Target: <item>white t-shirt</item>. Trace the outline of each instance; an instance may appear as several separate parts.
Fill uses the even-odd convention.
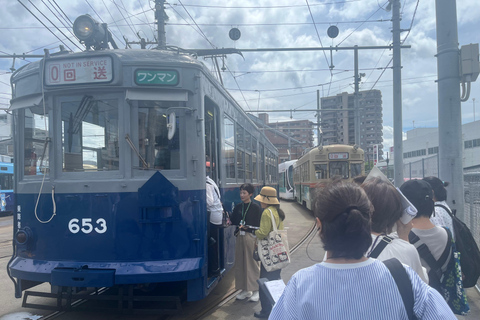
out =
[[[429,249],[436,261],[438,261],[443,253],[447,245],[448,237],[447,232],[444,228],[436,226],[430,229],[420,229],[412,228],[412,232],[413,232],[421,239],[413,244],[417,249],[421,244],[425,243]],[[426,268],[428,273],[430,270],[430,268],[426,262],[421,258],[422,265]],[[448,257],[446,261],[442,267],[442,271],[445,272],[449,261]]]
[[[455,240],[455,237],[452,220],[451,216],[448,213],[444,208],[435,206],[435,211],[434,215],[432,215],[430,219],[433,224],[440,227],[446,227],[451,231],[452,235],[453,236]],[[451,211],[451,210],[445,201],[438,201],[434,203],[436,204],[434,205],[442,205],[446,207]]]
[[[406,265],[410,266],[419,276],[424,282],[428,284],[428,275],[426,269],[422,266],[419,255],[415,247],[415,246],[404,240],[399,238],[397,233],[395,232],[388,235],[394,239],[383,249],[383,250],[377,258],[378,260],[383,261],[393,258],[397,258],[401,262]],[[372,235],[372,244],[367,252],[368,254],[383,240],[383,236]]]
[[[223,209],[221,201],[219,196],[220,194],[219,190],[215,182],[211,178],[207,176],[206,179],[206,190],[207,206],[207,210],[210,211],[210,223],[217,225],[221,225],[223,216]]]

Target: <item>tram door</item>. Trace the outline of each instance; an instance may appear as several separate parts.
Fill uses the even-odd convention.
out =
[[[219,182],[220,178],[219,173],[219,144],[218,133],[219,135],[218,118],[218,109],[211,100],[205,98],[205,113],[204,117],[205,125],[205,158],[208,174],[212,180],[214,180],[220,188]]]

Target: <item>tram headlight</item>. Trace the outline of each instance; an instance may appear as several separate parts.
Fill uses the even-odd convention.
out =
[[[32,234],[30,229],[28,228],[22,228],[17,231],[15,235],[15,240],[18,245],[23,245],[27,244],[32,237]]]
[[[95,46],[101,43],[105,38],[105,29],[96,21],[89,15],[85,14],[77,18],[73,24],[73,32],[78,39],[83,42],[88,46]]]

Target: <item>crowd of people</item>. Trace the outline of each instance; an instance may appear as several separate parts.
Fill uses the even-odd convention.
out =
[[[335,180],[325,184],[317,195],[314,214],[322,243],[326,252],[324,261],[296,272],[289,281],[281,297],[273,307],[264,290],[259,290],[258,279],[263,278],[270,280],[280,279],[281,269],[267,272],[264,266],[252,257],[257,242],[265,238],[273,229],[273,220],[278,229],[282,230],[286,212],[281,209],[275,188],[264,187],[254,199],[259,202],[260,206],[251,201],[255,188],[249,183],[240,186],[241,203],[236,206],[231,217],[232,223],[237,226],[235,256],[235,277],[238,300],[261,301],[261,311],[254,314],[257,318],[282,319],[456,319],[454,312],[460,313],[445,288],[443,279],[446,273],[459,262],[455,258],[455,235],[452,224],[452,219],[448,213],[446,183],[435,177],[407,181],[398,190],[389,182],[379,178],[366,179],[362,177],[350,182]],[[405,196],[416,209],[416,216],[407,222],[401,219],[405,208],[401,198]],[[465,298],[460,302],[466,305],[462,312],[469,309]]]

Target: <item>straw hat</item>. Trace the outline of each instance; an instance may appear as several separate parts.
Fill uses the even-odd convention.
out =
[[[273,204],[279,204],[279,202],[277,198],[277,192],[274,188],[266,186],[262,188],[260,194],[255,197],[254,199],[258,201],[263,203],[272,205]]]

